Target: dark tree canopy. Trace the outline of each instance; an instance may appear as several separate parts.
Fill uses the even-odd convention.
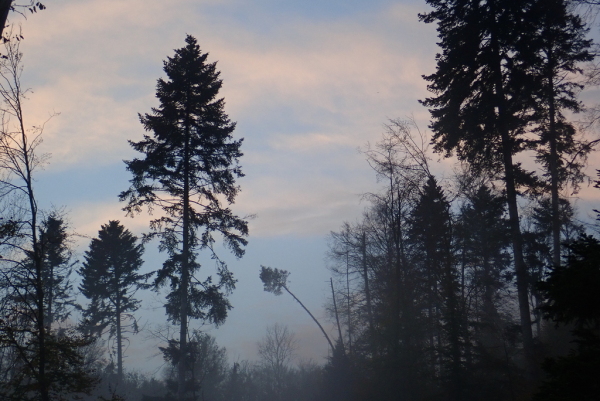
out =
[[[69,309],[75,305],[74,301],[72,284],[69,278],[72,271],[73,265],[71,262],[72,253],[70,249],[69,238],[66,225],[65,220],[56,213],[52,213],[42,221],[42,225],[40,231],[40,238],[44,260],[43,268],[44,295],[46,302],[46,306],[45,310],[46,314],[45,321],[47,325],[51,325],[54,321],[62,321],[69,317],[71,310]]]
[[[566,265],[553,269],[545,281],[539,284],[540,289],[546,298],[546,303],[541,307],[546,317],[558,324],[572,324],[576,347],[567,355],[556,358],[550,358],[545,361],[544,366],[547,376],[539,391],[534,397],[534,401],[553,401],[574,399],[581,400],[597,400],[600,389],[598,382],[597,373],[600,369],[600,294],[598,290],[600,283],[600,241],[590,236],[582,235],[579,240],[568,246],[571,251]]]
[[[122,377],[122,335],[125,330],[122,324],[123,316],[139,309],[140,301],[135,296],[136,291],[143,287],[150,274],[140,274],[139,270],[143,264],[142,257],[144,249],[135,236],[117,221],[113,220],[102,226],[97,237],[91,241],[89,248],[85,253],[85,260],[78,272],[82,278],[82,282],[79,288],[81,292],[90,302],[83,312],[86,322],[85,327],[92,332],[101,335],[108,329],[111,337],[116,337],[117,343],[117,361],[119,377]],[[134,319],[133,332],[137,331],[137,326]]]
[[[72,253],[70,249],[69,236],[64,218],[54,211],[43,219],[38,229],[39,244],[41,260],[41,279],[43,292],[44,312],[44,324],[49,330],[53,323],[63,321],[69,317],[75,304],[72,284],[70,277],[73,267],[71,261]],[[30,252],[24,262],[26,266],[13,280],[20,287],[26,289],[30,294],[22,300],[26,304],[35,302],[35,297],[32,290],[31,272],[35,271],[35,262]]]
[[[139,116],[146,131],[152,131],[154,136],[145,135],[143,141],[130,143],[134,149],[144,154],[145,158],[125,162],[133,175],[131,188],[120,195],[121,200],[127,201],[126,211],[130,213],[139,212],[143,206],[162,208],[165,215],[151,222],[152,234],[161,237],[161,248],[168,251],[170,257],[158,274],[155,284],[162,285],[170,278],[174,290],[178,285],[177,275],[182,267],[190,272],[198,268],[195,262],[194,249],[213,249],[215,232],[219,233],[236,256],[242,257],[248,231],[247,223],[235,215],[222,202],[233,203],[239,191],[234,179],[243,176],[238,162],[242,140],[233,140],[231,135],[235,127],[224,111],[224,100],[216,98],[222,84],[215,63],[206,63],[207,53],[202,53],[194,38],[189,35],[186,39],[187,46],[176,51],[175,56],[167,59],[164,68],[169,80],[158,79],[157,92],[161,107],[152,109],[152,113]],[[219,291],[221,287],[228,290],[233,288],[234,282],[224,263],[219,265],[219,284],[213,284],[211,280],[201,283],[202,291],[195,285],[185,291],[192,291],[187,312],[188,316],[220,323],[224,321],[229,304]],[[167,312],[172,321],[181,321],[177,290],[168,297]]]
[[[600,241],[590,236],[582,235],[579,240],[568,246],[571,251],[566,267],[553,269],[546,280],[538,285],[548,301],[542,308],[547,318],[560,323],[573,323],[578,330],[596,329],[600,328],[600,294],[598,290],[600,286]]]
[[[166,61],[164,69],[169,80],[158,79],[157,92],[161,107],[152,109],[152,113],[140,116],[141,121],[147,131],[153,132],[154,136],[145,135],[143,141],[130,143],[134,149],[144,154],[145,158],[126,162],[128,170],[133,174],[132,187],[120,195],[121,200],[127,201],[126,211],[130,213],[139,212],[145,205],[150,209],[161,206],[166,215],[152,221],[153,234],[161,238],[162,249],[168,251],[171,257],[157,276],[157,284],[161,284],[176,272],[184,250],[212,248],[215,241],[213,233],[218,232],[236,256],[240,257],[244,254],[245,237],[248,232],[247,223],[233,214],[222,202],[232,203],[239,191],[234,179],[244,176],[236,162],[242,154],[240,150],[241,140],[233,140],[231,134],[235,127],[224,112],[224,99],[216,99],[222,84],[215,63],[206,63],[207,53],[202,54],[194,38],[189,35],[186,39],[187,46],[176,51],[176,55]],[[225,318],[215,310],[204,316],[198,309],[195,317],[207,318],[219,323]],[[178,321],[180,317],[175,307],[168,312],[170,317]],[[227,282],[229,277],[225,270],[221,270],[223,282]],[[181,241],[184,235],[190,236],[186,244]],[[190,254],[186,262],[190,264],[194,256]]]
[[[517,152],[525,146],[518,136],[527,121],[527,114],[521,112],[531,107],[524,85],[522,63],[513,56],[520,53],[517,44],[521,30],[517,28],[524,14],[525,1],[513,1],[507,2],[495,0],[480,2],[464,0],[428,0],[434,11],[421,16],[426,23],[438,22],[438,30],[442,52],[437,59],[437,72],[424,78],[430,82],[429,89],[435,96],[422,101],[430,110],[432,118],[431,127],[434,133],[435,150],[450,154],[455,152],[458,157],[476,166],[490,170],[502,170],[503,143],[500,139],[504,132],[509,136],[507,145],[510,155]]]
[[[118,221],[113,220],[102,226],[97,238],[92,239],[89,248],[85,253],[85,260],[82,266],[78,271],[82,278],[82,282],[79,288],[82,294],[91,301],[84,313],[90,324],[98,330],[102,331],[108,326],[115,324],[115,305],[119,305],[123,313],[136,311],[141,303],[133,296],[145,276],[138,273],[142,265],[143,246],[137,243],[137,238]]]

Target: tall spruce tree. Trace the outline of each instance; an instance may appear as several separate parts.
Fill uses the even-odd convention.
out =
[[[138,274],[143,263],[142,256],[144,249],[135,236],[117,221],[113,220],[102,226],[97,238],[92,239],[89,248],[85,253],[85,260],[82,266],[78,271],[82,278],[82,282],[79,288],[81,293],[91,301],[82,314],[87,321],[86,327],[92,332],[101,335],[108,327],[111,337],[116,337],[117,365],[118,380],[123,381],[123,333],[125,329],[122,324],[124,315],[136,311],[140,305],[140,301],[134,297],[137,290],[143,286],[150,274]],[[138,330],[134,320],[134,331]]]
[[[537,87],[532,93],[535,100],[534,125],[538,138],[535,142],[538,161],[544,168],[550,190],[552,243],[552,263],[556,266],[560,266],[561,256],[560,248],[561,240],[561,206],[560,191],[570,181],[576,189],[584,176],[582,172],[585,158],[592,148],[586,143],[576,138],[576,128],[566,119],[565,112],[579,112],[583,108],[577,98],[577,93],[583,86],[575,79],[582,74],[581,63],[593,60],[593,55],[590,51],[592,40],[586,38],[587,30],[581,18],[568,10],[569,5],[567,0],[537,0],[528,11],[523,26],[526,48],[521,53],[529,70],[528,75]]]
[[[513,157],[527,147],[523,133],[531,121],[533,110],[533,86],[527,76],[527,68],[521,56],[523,52],[530,52],[529,43],[524,39],[522,26],[526,11],[533,5],[534,0],[507,1],[501,0],[473,1],[469,0],[427,0],[434,10],[420,17],[427,23],[438,22],[438,34],[443,52],[437,57],[437,72],[424,78],[430,82],[428,89],[436,95],[422,102],[431,112],[435,149],[449,156],[453,153],[473,166],[502,179],[505,187],[509,217],[524,349],[529,363],[529,370],[533,375],[535,371],[534,348],[528,291],[529,287],[526,265],[523,256],[523,247],[517,198],[519,185],[535,183],[532,175],[523,170]]]
[[[454,263],[454,255],[452,247],[452,222],[449,203],[434,177],[430,176],[423,188],[421,196],[411,213],[411,221],[410,236],[416,250],[421,256],[420,261],[416,261],[420,268],[424,292],[423,306],[427,312],[429,348],[432,352],[430,358],[432,373],[441,372],[442,387],[448,400],[464,400],[463,366],[462,364],[464,343],[466,339],[466,326],[462,313],[463,309],[459,297],[459,285]]]
[[[140,117],[141,122],[146,130],[152,132],[152,136],[145,135],[143,140],[129,143],[135,150],[144,154],[143,158],[126,161],[127,168],[132,174],[131,187],[120,194],[120,199],[128,203],[124,209],[130,214],[137,214],[144,207],[162,209],[162,216],[152,220],[150,237],[160,237],[162,251],[167,251],[169,256],[158,273],[155,283],[158,287],[169,284],[171,290],[167,297],[166,312],[171,321],[180,325],[179,338],[179,351],[185,356],[188,332],[188,319],[192,318],[218,324],[223,323],[231,306],[225,295],[234,289],[235,281],[226,264],[214,253],[215,233],[219,234],[236,257],[243,256],[248,232],[247,221],[233,214],[228,205],[233,203],[240,189],[234,181],[243,175],[239,163],[241,140],[233,140],[232,135],[235,126],[224,111],[224,100],[217,97],[222,84],[215,63],[207,63],[208,53],[202,53],[195,38],[187,35],[186,46],[175,51],[175,55],[164,62],[164,70],[168,78],[158,80],[156,95],[160,103],[159,107]],[[197,280],[200,264],[196,261],[197,251],[207,249],[216,261],[218,281],[209,276],[203,281]],[[185,396],[186,370],[185,358],[178,358],[178,399],[183,400]]]

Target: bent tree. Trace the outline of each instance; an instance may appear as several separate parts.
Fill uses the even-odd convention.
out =
[[[131,216],[145,209],[161,208],[162,214],[150,222],[151,231],[145,238],[159,237],[161,251],[168,252],[168,258],[158,272],[155,281],[156,287],[171,286],[165,305],[168,319],[179,326],[179,351],[181,355],[178,364],[178,400],[185,398],[188,320],[192,318],[216,324],[223,323],[231,306],[226,297],[235,287],[235,281],[226,264],[214,252],[215,234],[218,234],[236,257],[243,256],[248,234],[247,221],[233,214],[229,207],[234,201],[240,189],[235,180],[243,175],[238,164],[242,139],[234,140],[232,136],[235,126],[224,111],[224,99],[217,97],[222,84],[215,62],[207,63],[207,53],[202,53],[195,38],[187,35],[186,46],[175,51],[175,55],[163,63],[168,80],[158,79],[156,95],[161,105],[148,114],[140,115],[140,120],[146,130],[152,133],[138,142],[130,142],[131,146],[144,157],[125,162],[132,175],[131,187],[120,194],[120,199],[128,203],[124,209]],[[207,250],[216,262],[216,281],[210,275],[203,280],[199,280],[197,256],[199,250]]]
[[[259,275],[264,287],[264,291],[272,293],[277,296],[281,295],[283,289],[294,298],[295,301],[299,303],[301,307],[305,310],[317,325],[328,342],[332,352],[336,351],[333,343],[322,326],[312,313],[307,308],[288,288],[287,280],[290,273],[288,271],[280,269],[263,266],[261,264],[261,270]]]

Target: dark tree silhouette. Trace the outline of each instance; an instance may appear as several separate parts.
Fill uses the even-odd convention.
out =
[[[582,172],[585,158],[592,149],[591,144],[577,139],[575,126],[566,119],[564,112],[579,112],[583,108],[577,98],[578,91],[584,87],[575,79],[582,74],[581,63],[592,60],[594,56],[590,51],[592,40],[586,38],[587,30],[581,18],[569,12],[569,0],[546,0],[535,2],[524,18],[523,34],[529,50],[521,53],[528,71],[528,76],[535,84],[536,88],[532,93],[535,100],[535,110],[533,118],[538,138],[535,142],[538,160],[545,170],[548,179],[551,203],[552,251],[552,263],[557,266],[560,264],[561,220],[559,191],[570,181],[576,189],[584,176]]]
[[[188,389],[192,394],[193,399],[225,400],[222,396],[222,387],[226,377],[226,366],[227,360],[226,349],[218,346],[214,337],[194,329],[189,339],[187,348],[186,361],[190,368],[191,374],[191,380],[187,383]],[[167,396],[159,401],[171,400],[177,392],[178,385],[177,380],[177,370],[180,356],[178,340],[170,339],[166,347],[159,347],[163,355],[164,360],[169,364],[166,375]]]
[[[465,288],[466,284],[462,286],[464,290],[473,294],[478,300],[473,303],[477,306],[474,317],[481,323],[479,329],[488,332],[498,332],[497,323],[500,291],[506,288],[510,279],[509,271],[510,263],[510,257],[507,251],[510,243],[510,231],[505,216],[505,201],[502,197],[495,194],[486,185],[482,185],[472,194],[468,195],[467,202],[462,206],[458,217],[456,233],[457,239],[458,257],[461,262],[462,277],[461,281],[472,280],[472,288]]]
[[[548,376],[534,397],[534,401],[583,400],[596,400],[600,391],[600,386],[597,379],[597,373],[600,369],[600,294],[598,290],[600,283],[600,241],[590,236],[582,235],[579,240],[568,246],[571,252],[564,267],[555,267],[544,282],[539,283],[540,289],[547,299],[541,309],[547,318],[558,324],[571,324],[576,346],[568,355],[556,358],[548,358],[543,365]]]
[[[42,260],[42,278],[44,305],[44,323],[48,330],[52,329],[52,324],[58,321],[63,321],[70,316],[72,308],[76,306],[73,291],[72,284],[69,278],[73,267],[70,261],[72,255],[69,247],[68,236],[64,219],[56,213],[52,213],[41,221],[38,231],[40,252]],[[21,274],[14,278],[14,283],[23,288],[30,286],[31,277]],[[27,266],[26,271],[34,271],[35,262],[30,254],[24,262]],[[30,299],[23,302],[34,302],[34,296],[31,292]]]
[[[488,0],[482,2],[463,0],[427,0],[435,10],[420,17],[427,23],[438,22],[438,31],[442,52],[437,59],[437,72],[424,78],[430,82],[428,89],[436,95],[425,100],[423,104],[429,108],[432,116],[431,128],[434,132],[435,149],[449,156],[453,153],[480,171],[486,171],[497,177],[501,177],[505,186],[512,240],[519,306],[524,345],[532,374],[535,369],[533,342],[528,291],[527,271],[523,255],[521,230],[517,199],[518,185],[535,183],[531,175],[526,172],[514,160],[514,156],[525,148],[525,142],[522,134],[529,123],[533,106],[531,81],[526,78],[526,68],[520,56],[524,51],[530,51],[528,42],[524,40],[522,26],[525,10],[532,6],[533,0],[508,1]]]
[[[116,336],[117,366],[118,381],[123,381],[123,333],[127,328],[123,326],[123,317],[139,309],[140,301],[134,297],[137,289],[146,287],[144,283],[151,274],[140,274],[139,270],[143,264],[142,255],[144,250],[142,245],[137,243],[137,238],[117,221],[109,221],[107,225],[102,225],[97,237],[91,241],[89,248],[85,253],[85,260],[82,266],[78,271],[82,278],[82,282],[79,288],[82,294],[91,301],[82,314],[86,320],[85,328],[98,335],[103,334],[108,327],[111,338]],[[137,333],[137,324],[133,318],[133,331]]]
[[[526,221],[524,233],[524,253],[532,283],[543,280],[551,266],[555,266],[553,255],[553,210],[550,197],[543,197],[537,201]],[[560,198],[559,202],[560,238],[563,250],[561,254],[564,259],[571,251],[567,245],[573,242],[585,231],[583,226],[575,220],[576,211],[568,199]],[[534,308],[535,323],[538,335],[542,334],[542,321],[541,312],[538,308],[544,299],[535,285],[531,290],[532,301]]]
[[[345,288],[346,305],[340,310],[349,309],[353,327],[348,326],[347,338],[352,340],[351,367],[361,372],[352,376],[354,392],[368,391],[374,399],[395,399],[400,392],[404,397],[418,399],[432,393],[431,378],[430,359],[422,356],[431,354],[428,343],[427,318],[424,314],[422,273],[418,270],[424,255],[413,247],[409,233],[411,213],[420,196],[421,189],[430,175],[428,165],[427,140],[412,121],[391,120],[381,141],[364,149],[368,162],[383,185],[382,191],[364,195],[370,204],[359,224],[353,225],[346,224],[342,231],[332,234],[331,255],[335,264],[331,272]],[[344,366],[336,363],[337,348],[333,353],[332,366]]]
[[[69,247],[69,237],[64,219],[56,213],[52,213],[42,221],[40,232],[40,237],[44,261],[43,268],[44,295],[46,304],[45,313],[46,313],[45,322],[46,326],[50,326],[57,321],[63,321],[70,316],[71,309],[75,304],[72,284],[69,278],[73,267],[71,261],[72,253]]]
[[[454,232],[457,262],[460,268],[461,305],[466,309],[463,321],[468,322],[469,332],[465,347],[464,363],[466,376],[464,380],[467,384],[464,399],[509,399],[513,388],[507,373],[514,369],[511,359],[507,355],[507,348],[504,337],[505,328],[512,326],[512,322],[503,312],[505,305],[513,300],[507,296],[507,291],[511,286],[510,230],[506,215],[506,204],[505,199],[483,183],[477,183],[465,192],[465,203],[461,205],[456,221]]]
[[[459,297],[459,285],[452,246],[452,221],[450,213],[450,204],[434,177],[430,176],[423,188],[421,196],[411,214],[410,241],[414,243],[414,249],[420,256],[420,261],[415,261],[421,272],[424,294],[423,305],[427,310],[429,350],[436,352],[430,356],[430,365],[434,373],[440,370],[444,391],[448,400],[463,400],[465,391],[463,358],[465,343],[467,339],[467,328],[463,305]]]
[[[240,189],[234,181],[243,175],[238,162],[242,140],[233,140],[232,135],[235,125],[224,112],[224,100],[217,97],[222,84],[215,63],[207,63],[208,54],[201,52],[195,38],[187,35],[186,46],[175,51],[175,56],[164,62],[164,70],[169,80],[158,79],[156,94],[161,106],[140,117],[145,129],[152,132],[153,136],[145,135],[142,141],[129,143],[136,150],[144,154],[144,158],[127,161],[127,168],[133,175],[130,189],[120,194],[120,199],[128,203],[124,209],[130,214],[137,214],[144,207],[162,209],[163,215],[152,221],[150,238],[156,236],[161,239],[161,250],[168,252],[169,257],[158,274],[155,283],[158,287],[170,284],[171,292],[167,295],[166,311],[170,320],[180,325],[179,341],[181,352],[185,354],[188,331],[188,319],[193,318],[218,324],[224,321],[231,306],[225,295],[234,289],[235,281],[226,264],[219,259],[213,248],[215,241],[214,234],[218,233],[237,258],[243,256],[248,232],[247,222],[233,213],[227,205],[232,204]],[[208,249],[217,263],[218,280],[214,283],[211,275],[203,281],[198,280],[196,273],[200,267],[196,260],[196,251]],[[185,358],[180,358],[178,398],[183,401],[186,373]]]

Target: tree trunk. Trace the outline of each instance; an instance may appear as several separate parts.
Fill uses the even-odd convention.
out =
[[[43,257],[37,235],[37,204],[34,196],[31,159],[31,149],[28,144],[21,107],[20,99],[17,95],[15,108],[17,113],[21,137],[21,150],[25,172],[26,191],[30,209],[30,216],[31,242],[35,274],[35,290],[37,311],[36,322],[38,350],[39,354],[39,363],[37,371],[40,396],[40,401],[50,401],[48,384],[46,377],[46,328],[44,322],[45,314],[43,272]],[[15,92],[20,94],[19,82],[15,82]]]
[[[287,293],[291,295],[301,306],[309,315],[318,326],[321,331],[328,342],[330,346],[333,355],[334,347],[334,346],[326,332],[322,326],[319,322],[314,316],[298,298],[286,287],[288,286],[283,286],[283,289],[285,289]]]
[[[517,285],[517,290],[521,327],[523,338],[523,344],[526,357],[529,364],[529,372],[532,376],[535,369],[532,328],[528,292],[528,276],[523,254],[523,247],[518,209],[513,160],[513,142],[510,136],[507,124],[508,116],[506,104],[506,97],[503,83],[502,64],[499,44],[496,29],[498,23],[494,20],[494,25],[491,30],[491,43],[495,59],[492,66],[495,81],[494,85],[496,97],[497,115],[497,120],[500,137],[504,171],[504,177],[509,215],[509,220]],[[496,16],[495,4],[492,0],[491,14]]]
[[[118,290],[118,279],[116,285],[117,289],[116,310],[116,324],[117,346],[117,383],[121,385],[123,378],[123,368],[122,345],[122,338],[121,317],[121,313],[120,298]]]
[[[348,351],[351,356],[352,352],[352,338],[353,332],[352,328],[351,309],[351,300],[349,282],[349,255],[346,251],[346,269],[347,299],[347,313],[348,335]]]
[[[45,369],[46,365],[46,330],[44,322],[44,296],[43,281],[41,275],[43,268],[43,263],[38,251],[34,249],[34,256],[36,275],[37,275],[36,280],[37,309],[38,307],[37,315],[38,345],[39,349],[38,382],[41,401],[50,401],[49,392]],[[35,234],[33,243],[35,248],[37,244]]]
[[[52,267],[48,273],[47,279],[49,283],[47,287],[47,291],[46,295],[47,303],[46,320],[45,324],[50,330],[52,324],[54,320],[53,313],[53,286],[54,272]],[[41,252],[43,257],[45,252]],[[48,269],[48,266],[45,267]]]
[[[549,65],[547,78],[548,82],[549,118],[549,134],[550,156],[549,164],[551,183],[551,203],[552,213],[551,217],[552,223],[553,251],[553,264],[555,268],[560,267],[560,234],[561,226],[559,206],[559,193],[558,160],[557,143],[556,120],[556,113],[555,98],[553,76],[553,66],[554,62],[552,53],[552,49],[548,51],[548,61]]]
[[[180,296],[180,320],[179,347],[178,382],[178,400],[183,401],[185,396],[187,344],[188,322],[188,312],[187,308],[188,300],[188,293],[190,266],[190,234],[189,229],[190,225],[189,220],[190,207],[189,203],[190,183],[190,153],[189,149],[190,133],[190,123],[186,119],[184,154],[184,181],[182,226],[183,232],[182,258],[181,271]]]
[[[340,345],[341,345],[343,353],[345,354],[345,351],[343,339],[341,327],[339,319],[337,305],[335,295],[332,278],[330,278],[330,283],[332,292],[332,296],[334,307],[334,312],[335,314],[338,331]]]
[[[402,233],[401,196],[399,192],[394,202],[394,184],[391,176],[390,181],[390,192],[391,196],[390,211],[392,220],[394,248],[393,249],[394,254],[391,259],[394,267],[395,281],[395,293],[393,322],[394,326],[393,350],[394,354],[394,360],[399,361],[401,351],[400,344],[400,340],[402,336],[402,323],[401,318],[403,290],[402,270],[405,266],[403,258],[403,254],[401,244]],[[395,203],[398,202],[398,214],[395,213]]]
[[[363,230],[362,237],[362,263],[364,279],[364,284],[366,299],[369,328],[371,339],[372,350],[373,358],[375,355],[375,340],[374,325],[372,309],[371,301],[371,297],[369,285],[369,281],[367,265],[366,250],[366,234]]]
[[[524,348],[527,357],[532,363],[533,353],[533,340],[532,327],[528,294],[529,290],[527,269],[523,257],[522,240],[519,222],[519,218],[512,160],[512,154],[511,156],[504,145],[503,150],[505,162],[505,180],[509,213],[509,219],[511,231],[513,254],[515,268],[521,327],[523,336]]]
[[[2,37],[3,31],[6,25],[8,14],[10,10],[11,6],[13,0],[0,0],[0,37]]]

